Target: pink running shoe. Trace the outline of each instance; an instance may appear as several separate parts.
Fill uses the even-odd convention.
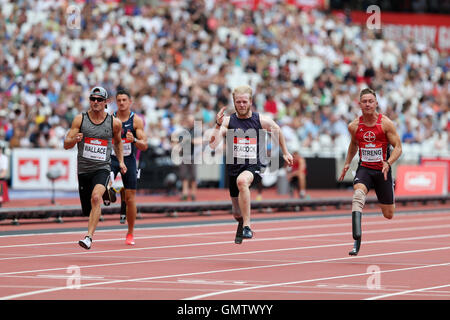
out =
[[[135,243],[134,238],[132,234],[127,234],[125,243],[128,245],[135,245]]]

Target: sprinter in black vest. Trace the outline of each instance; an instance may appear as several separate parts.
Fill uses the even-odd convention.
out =
[[[210,147],[214,149],[218,146],[223,136],[226,136],[226,161],[229,178],[229,189],[232,202],[233,212],[233,216],[238,222],[238,226],[235,239],[236,244],[242,243],[243,238],[249,239],[253,237],[253,233],[250,224],[250,188],[252,184],[256,184],[261,178],[260,171],[262,165],[260,150],[265,149],[263,137],[266,131],[270,132],[272,136],[277,137],[277,141],[283,154],[284,161],[291,167],[293,163],[293,158],[286,146],[285,139],[278,125],[271,118],[264,116],[252,111],[252,91],[251,87],[244,85],[234,89],[232,94],[235,110],[236,112],[229,116],[224,115],[226,107],[223,107],[216,116],[216,126],[210,141]]]

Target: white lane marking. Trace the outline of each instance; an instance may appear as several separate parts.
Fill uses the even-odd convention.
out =
[[[315,260],[269,265],[250,267],[237,268],[214,270],[199,272],[167,275],[121,280],[117,280],[91,283],[87,284],[80,284],[79,287],[88,287],[121,283],[143,281],[158,279],[163,279],[177,277],[182,277],[196,275],[201,275],[217,273],[243,271],[281,267],[317,263],[363,258],[384,256],[393,255],[433,251],[444,250],[449,250],[450,247],[442,247],[440,248],[431,248],[415,250],[392,252],[377,254],[338,258]],[[186,298],[188,300],[199,299],[212,296],[235,292],[245,291],[254,289],[302,283],[352,277],[371,274],[365,271],[365,273],[345,275],[304,280],[256,286],[232,290],[227,290]],[[21,298],[39,294],[61,291],[69,289],[69,287],[65,286],[27,292],[1,297],[0,300],[8,300]],[[382,271],[379,271],[383,273],[388,272],[403,271],[450,265],[450,263],[437,264]]]
[[[252,221],[252,224],[279,223],[297,221],[319,222],[322,220],[330,220],[334,219],[339,220],[347,219],[348,221],[349,216],[325,216],[304,218],[306,217],[300,217],[292,219],[282,219],[266,220],[262,221],[258,220]],[[415,222],[422,222],[433,221],[450,220],[450,216],[436,217],[411,218],[410,214],[406,214],[398,213],[396,219],[391,220],[387,223],[391,224]],[[187,228],[196,228],[216,226],[235,225],[234,219],[233,221],[221,223],[199,224],[172,226],[142,227],[137,226],[139,230],[158,230]],[[36,236],[55,235],[54,231],[46,233],[32,233],[9,235],[0,235],[0,238],[23,237],[34,237]],[[350,223],[346,223],[334,224],[291,227],[294,229],[301,229],[318,228],[328,226],[348,226]],[[126,227],[119,229],[96,230],[96,233],[108,233],[122,232],[126,231]],[[371,225],[386,224],[386,220],[379,221],[365,222],[364,225]],[[57,232],[57,234],[79,234],[84,232],[77,229],[77,231],[69,231]],[[164,237],[164,235],[156,235],[158,236],[140,237],[142,239]],[[123,240],[123,238],[117,238],[113,239],[96,240],[99,241]],[[445,214],[446,212],[440,212],[426,213],[426,215],[437,214]],[[379,217],[371,215],[366,217],[365,219],[375,219]],[[73,243],[71,242],[58,242],[54,244],[65,243]],[[262,231],[272,230],[270,229],[262,229]],[[31,245],[43,245],[35,243]],[[175,237],[178,235],[167,235]],[[6,247],[8,246],[0,246],[0,248]],[[20,247],[24,245],[16,245]],[[284,228],[280,228],[281,231]]]
[[[404,295],[412,293],[427,291],[437,289],[448,287],[450,287],[450,284],[446,284],[446,285],[435,286],[433,287],[423,288],[407,290],[399,292],[381,295],[364,299],[365,300],[376,300],[400,295]]]
[[[131,248],[96,251],[69,252],[67,253],[38,255],[22,256],[0,258],[0,261],[10,260],[31,259],[50,257],[57,257],[75,255],[95,254],[102,253],[113,253],[125,251],[129,252],[134,251],[150,250],[161,249],[176,248],[196,246],[216,245],[223,244],[230,244],[232,241],[217,241],[219,242],[195,243],[162,246],[153,247]],[[341,236],[348,235],[352,232],[341,232],[337,233],[327,233],[308,235],[290,236],[282,237],[251,239],[252,242],[266,241],[285,240],[328,237],[331,236]],[[372,234],[389,232],[410,231],[437,229],[450,227],[450,223],[449,225],[437,225],[418,227],[396,228],[373,230],[364,231],[364,234]],[[211,235],[218,234],[211,231]]]
[[[316,279],[311,279],[296,281],[270,284],[264,285],[253,286],[242,288],[233,289],[220,291],[215,292],[191,297],[183,299],[181,300],[197,300],[225,294],[233,293],[252,290],[264,288],[275,287],[295,284],[299,284],[313,282],[318,281],[339,279],[355,277],[357,276],[370,275],[370,272],[355,274],[318,278]],[[379,272],[381,273],[385,273],[414,270],[428,268],[445,266],[449,266],[450,263],[443,263],[439,264],[435,264],[423,266],[403,268],[397,269],[385,270]],[[429,249],[425,251],[433,251],[433,249]],[[368,256],[363,256],[365,257],[374,256],[370,255]],[[393,252],[389,254],[394,254]],[[425,250],[423,249],[418,251]]]

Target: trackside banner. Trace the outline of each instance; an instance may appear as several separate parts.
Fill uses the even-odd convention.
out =
[[[447,195],[447,167],[444,165],[427,166],[423,165],[419,166],[399,165],[397,169],[397,179],[395,192],[396,196],[416,196],[439,195]]]
[[[11,175],[11,188],[17,190],[50,190],[52,187],[52,182],[46,175],[50,172],[59,176],[55,181],[55,190],[78,190],[77,171],[77,154],[76,150],[34,149],[13,149],[11,159],[12,170]]]
[[[352,11],[351,16],[352,22],[356,23],[369,25],[379,20],[379,26],[381,29],[384,39],[389,39],[398,41],[409,40],[414,40],[414,43],[419,43],[428,47],[433,46],[440,50],[450,50],[450,16],[437,14],[420,14],[398,13],[379,11],[369,11],[370,12],[358,11]],[[334,14],[342,14],[342,11],[335,11]]]
[[[274,5],[279,4],[286,4],[298,7],[298,8],[307,9],[317,8],[318,9],[324,9],[328,7],[328,0],[266,0],[214,0],[218,4],[225,4],[230,3],[239,8],[256,10],[257,9],[265,9],[270,8]],[[166,0],[166,2],[173,2],[173,0]]]
[[[447,189],[450,194],[450,158],[430,157],[422,157],[421,162],[422,165],[427,166],[443,166],[447,168]]]

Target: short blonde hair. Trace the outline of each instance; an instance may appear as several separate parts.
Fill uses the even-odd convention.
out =
[[[362,96],[366,94],[372,94],[375,98],[375,99],[377,98],[376,95],[375,91],[369,88],[364,88],[366,89],[361,90],[360,95],[360,100]]]
[[[235,88],[234,89],[232,92],[233,99],[234,99],[236,94],[244,94],[248,93],[251,100],[252,98],[252,88],[250,86],[246,85],[242,85]]]

